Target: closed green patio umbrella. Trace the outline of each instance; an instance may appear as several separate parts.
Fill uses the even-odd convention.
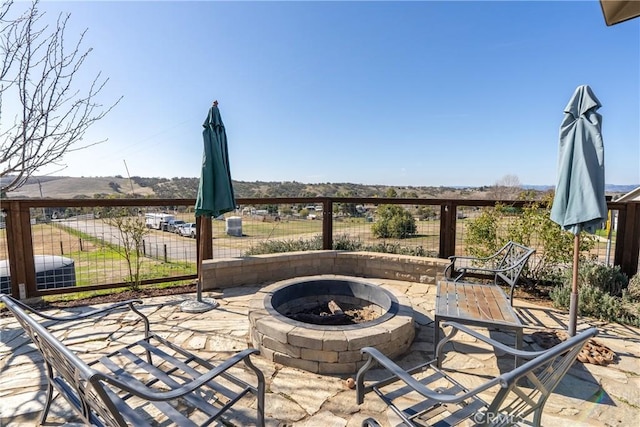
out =
[[[574,234],[573,272],[570,305],[569,333],[572,337],[576,332],[578,301],[578,291],[577,278],[580,244],[580,232],[594,233],[607,218],[607,206],[605,196],[604,149],[601,128],[601,115],[596,111],[602,106],[588,85],[582,85],[577,88],[565,109],[560,131],[558,178],[550,218],[564,229]]]
[[[235,209],[235,200],[230,171],[226,133],[216,101],[210,109],[207,117],[203,125],[203,132],[204,148],[201,175],[195,207],[195,217],[204,216],[209,218],[215,217]]]
[[[215,101],[209,111],[203,126],[203,135],[204,147],[201,174],[195,207],[195,217],[201,217],[199,230],[202,230],[202,220],[208,220],[235,209],[235,200],[230,171],[229,162],[226,131],[218,107],[219,102]],[[201,294],[202,288],[202,279],[201,275],[205,236],[199,231],[198,269],[199,275],[197,285],[197,301],[188,301],[182,304],[182,310],[188,312],[203,312],[215,307],[219,304],[211,298],[202,298]]]

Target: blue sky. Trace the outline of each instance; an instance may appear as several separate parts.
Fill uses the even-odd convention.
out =
[[[71,12],[68,38],[88,28],[84,46],[94,48],[83,71],[89,79],[98,71],[111,78],[100,99],[106,104],[124,96],[114,110],[88,132],[86,142],[108,138],[107,142],[66,156],[67,168],[55,174],[69,176],[126,176],[125,161],[131,175],[150,177],[199,177],[202,154],[202,125],[213,100],[217,99],[228,136],[232,178],[243,181],[344,182],[404,186],[490,186],[506,175],[516,175],[522,184],[553,185],[556,179],[558,137],[563,109],[578,85],[589,84],[602,104],[606,184],[640,184],[640,18],[607,28],[598,1],[589,1],[305,2],[45,2],[40,6],[52,20],[60,12]]]

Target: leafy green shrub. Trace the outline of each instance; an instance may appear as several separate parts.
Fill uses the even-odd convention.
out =
[[[504,245],[498,238],[500,219],[499,209],[501,205],[496,205],[496,209],[484,208],[476,219],[467,222],[466,227],[466,244],[468,253],[472,256],[480,258],[487,257],[496,252],[500,247]]]
[[[429,257],[438,257],[437,253],[425,250],[423,247],[407,247],[396,244],[384,242],[373,245],[365,245],[360,239],[352,240],[348,234],[336,236],[333,245],[333,249],[337,250],[374,252]],[[302,239],[296,240],[277,240],[262,242],[246,251],[244,256],[249,256],[253,255],[299,251],[322,250],[322,240],[321,236],[315,236],[314,238],[306,240]]]
[[[410,247],[402,246],[398,244],[385,242],[373,245],[369,245],[365,246],[364,251],[395,254],[402,255],[406,255],[428,257],[436,257],[439,255],[437,253],[430,251],[426,251],[422,246],[414,247]]]
[[[396,205],[383,205],[378,208],[377,213],[378,219],[376,223],[372,225],[372,232],[375,237],[382,238],[396,238],[403,239],[415,235],[417,231],[417,226],[414,219],[410,213],[400,206]]]
[[[629,281],[627,288],[624,294],[627,298],[633,302],[640,302],[640,273],[636,273]]]
[[[589,261],[580,264],[578,270],[578,309],[581,315],[593,317],[603,320],[629,324],[636,326],[640,324],[640,305],[628,300],[627,276],[621,272],[618,266],[612,267]],[[564,275],[562,284],[554,288],[549,294],[556,307],[568,309],[570,305],[570,298],[572,282],[572,271],[568,270]]]
[[[519,210],[519,215],[513,216],[515,211],[508,206],[496,204],[495,208],[485,208],[477,218],[469,221],[466,225],[466,241],[468,253],[476,257],[484,257],[494,253],[509,240],[530,246],[532,242],[536,242],[536,253],[530,260],[522,276],[537,281],[548,281],[557,282],[562,280],[562,275],[567,265],[571,265],[573,258],[574,235],[569,232],[564,231],[561,227],[550,219],[550,214],[552,202],[552,194],[542,200],[529,203]],[[580,236],[580,253],[586,253],[595,246],[595,238],[582,232]],[[582,260],[586,259],[583,255]]]
[[[339,235],[334,238],[333,243],[333,249],[337,250],[354,251],[363,251],[365,246],[363,242],[359,239],[353,241],[348,234],[342,234],[344,235]]]
[[[620,299],[612,296],[606,292],[596,287],[589,285],[581,285],[578,290],[578,310],[580,315],[592,317],[607,321],[619,322],[625,318],[626,312]],[[559,308],[568,309],[570,304],[571,284],[564,283],[551,290],[550,295],[555,307]]]
[[[579,284],[586,284],[599,289],[612,296],[622,296],[623,289],[627,288],[628,283],[628,279],[626,275],[622,273],[619,266],[612,267],[597,263],[588,261],[579,265],[578,278]],[[568,274],[568,280],[571,280],[571,274]]]
[[[271,240],[260,242],[257,245],[250,248],[244,253],[244,256],[275,253],[279,253],[301,251],[321,250],[323,246],[322,243],[322,236],[318,235],[310,239],[284,240]]]

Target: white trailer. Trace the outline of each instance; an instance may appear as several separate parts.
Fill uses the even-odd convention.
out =
[[[156,229],[161,230],[165,229],[167,223],[171,220],[175,219],[174,215],[163,213],[147,213],[145,216],[145,223],[148,228]]]

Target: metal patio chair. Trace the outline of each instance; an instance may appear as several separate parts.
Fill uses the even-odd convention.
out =
[[[373,347],[365,347],[361,351],[369,356],[365,364],[358,372],[356,380],[357,403],[362,404],[367,393],[374,392],[398,415],[407,426],[454,426],[466,421],[479,426],[540,425],[545,403],[571,366],[585,343],[597,334],[597,328],[589,329],[547,350],[534,352],[513,349],[462,325],[452,322],[443,322],[443,326],[451,327],[450,332],[437,346],[435,359],[406,371]],[[510,371],[488,379],[485,373],[480,373],[485,382],[476,386],[465,386],[462,380],[453,378],[457,371],[440,366],[445,346],[459,331],[467,334],[499,351],[528,361]],[[380,367],[388,377],[373,381],[367,381],[366,377],[370,370]],[[362,426],[376,426],[376,420],[366,419]]]

